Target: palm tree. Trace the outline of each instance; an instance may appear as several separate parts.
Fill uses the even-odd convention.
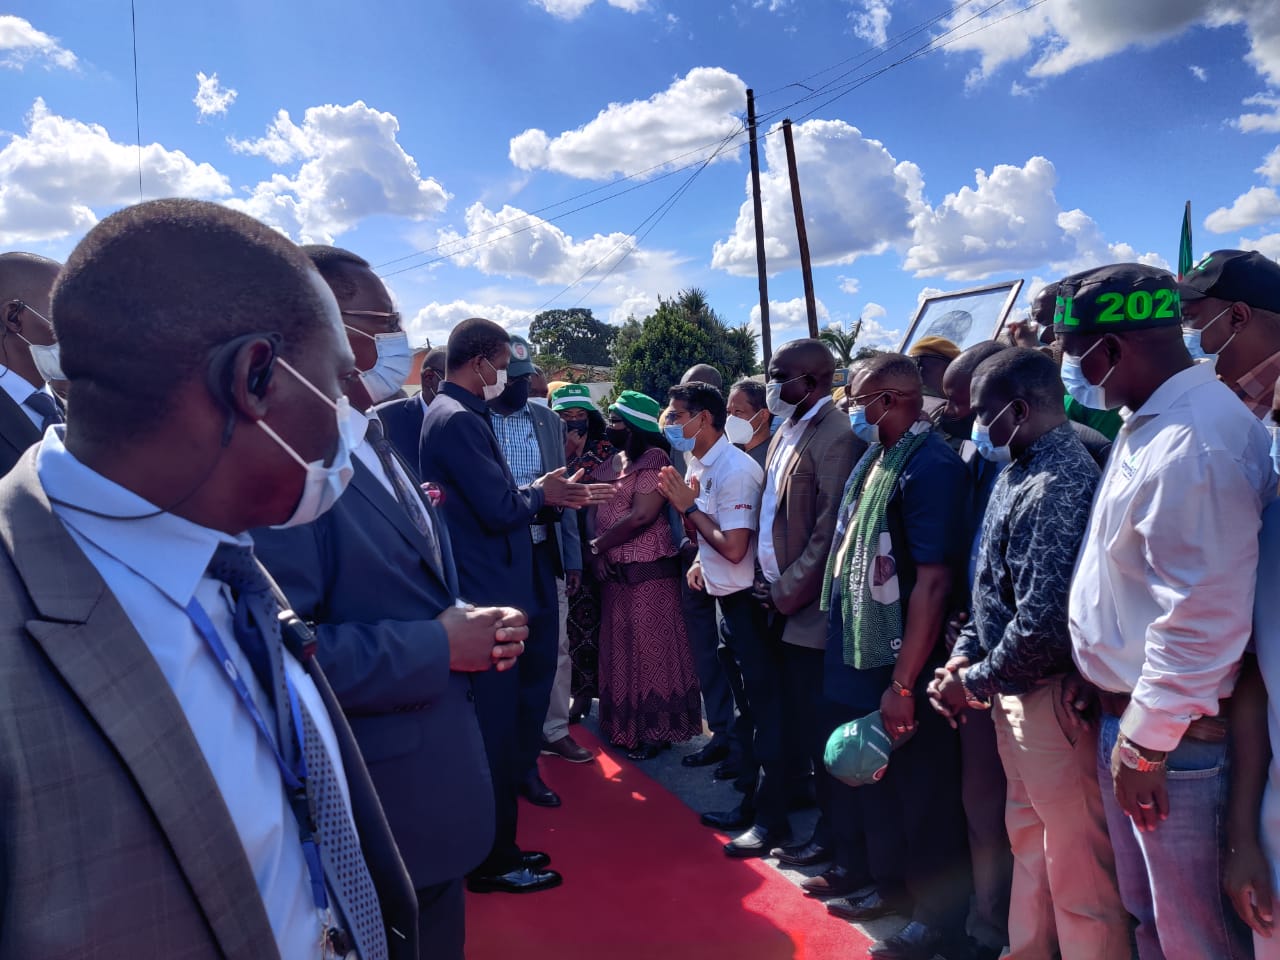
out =
[[[860,316],[847,333],[836,325],[830,326],[820,332],[818,339],[825,343],[837,359],[838,365],[846,367],[852,362],[855,350],[856,343],[861,331],[863,320]]]
[[[734,377],[749,376],[755,373],[758,368],[757,360],[758,334],[745,323],[737,327],[727,328],[724,333],[724,343],[728,348],[732,361]]]

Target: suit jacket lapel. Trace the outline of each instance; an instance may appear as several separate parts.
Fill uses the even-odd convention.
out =
[[[389,493],[375,475],[357,458],[352,457],[355,469],[350,485],[384,516],[414,547],[422,556],[426,567],[447,587],[444,571],[437,571],[426,540],[409,518],[404,507],[396,497]],[[431,518],[438,535],[442,525],[438,517],[431,513]],[[456,590],[451,594],[456,597]]]
[[[0,390],[0,437],[16,451],[20,453],[40,440],[41,435],[39,430],[19,405],[4,390]]]
[[[17,488],[10,487],[7,508],[0,515],[0,535],[39,614],[26,628],[122,760],[146,800],[226,958],[257,959],[274,939],[250,865],[220,794],[180,706],[146,646],[99,574],[53,513],[35,475],[34,454],[29,452],[14,469]]]

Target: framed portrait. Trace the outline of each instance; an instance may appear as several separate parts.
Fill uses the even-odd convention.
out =
[[[1024,281],[1016,280],[928,297],[920,305],[900,347],[900,352],[906,353],[914,342],[929,336],[940,336],[956,344],[962,351],[983,341],[994,339],[999,335],[1018,296]]]

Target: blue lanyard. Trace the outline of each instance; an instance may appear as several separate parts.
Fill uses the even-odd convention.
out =
[[[328,899],[315,831],[315,827],[306,793],[307,770],[304,751],[300,738],[303,729],[301,707],[296,689],[285,672],[285,684],[293,723],[292,728],[295,760],[292,764],[287,762],[249,690],[237,665],[231,657],[208,616],[194,597],[185,610],[231,684],[244,708],[253,720],[261,737],[270,747],[287,790],[290,806],[298,825],[300,839],[316,907],[321,912],[328,910]]]

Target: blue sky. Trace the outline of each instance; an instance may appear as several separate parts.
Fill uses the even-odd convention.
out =
[[[823,324],[867,317],[867,341],[896,342],[922,295],[1023,277],[1029,294],[1044,280],[1117,258],[1175,263],[1182,203],[1192,200],[1197,253],[1241,244],[1280,257],[1280,13],[1273,0],[809,0],[474,0],[452,3],[249,2],[168,4],[137,0],[143,196],[193,195],[238,205],[302,240],[339,243],[381,266],[416,338],[442,339],[453,322],[480,313],[521,332],[539,307],[584,305],[616,323],[689,286],[700,286],[731,323],[756,322],[757,291],[742,117],[745,87],[754,87],[765,130],[792,116]],[[139,197],[129,5],[46,0],[0,7],[0,249],[30,249],[61,259],[97,219]],[[804,333],[802,292],[781,135],[761,143],[775,344]],[[675,193],[720,139],[729,143],[668,206]],[[933,41],[927,53],[873,77],[868,76]]]

